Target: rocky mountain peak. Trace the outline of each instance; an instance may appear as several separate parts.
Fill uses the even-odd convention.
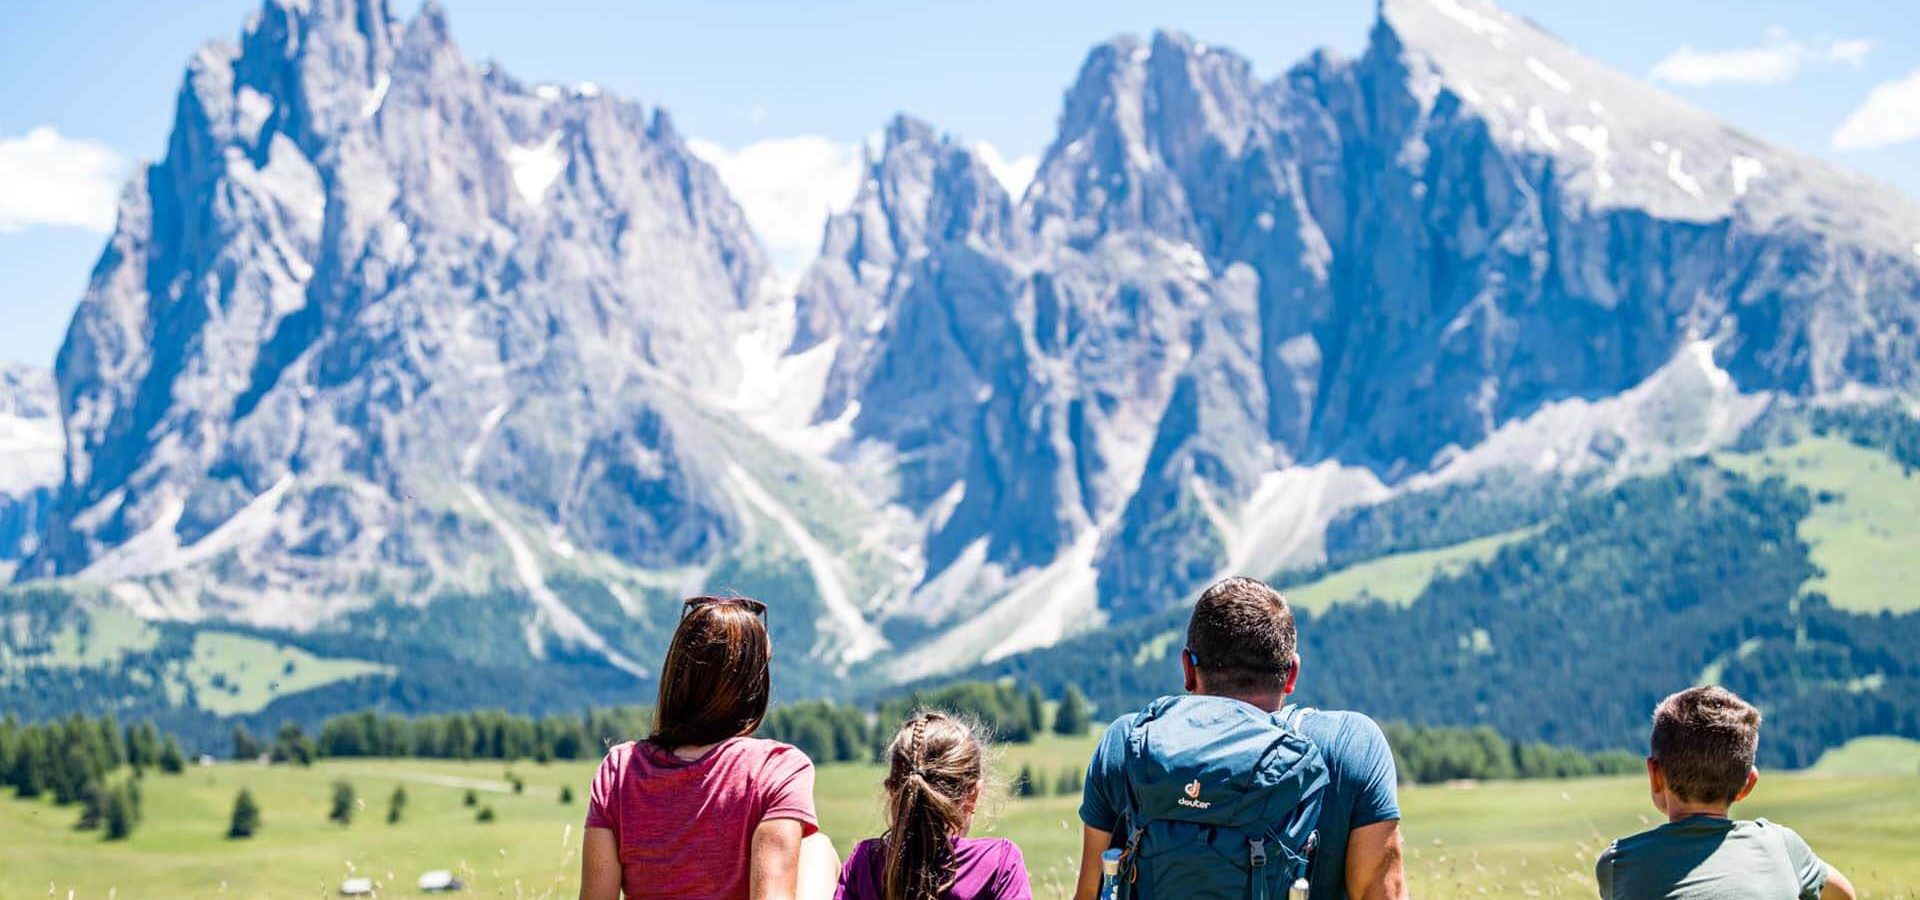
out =
[[[53,419],[58,417],[57,394],[51,370],[40,367],[17,363],[0,363],[0,414],[26,419]]]
[[[461,58],[437,5],[400,24],[377,2],[268,2],[236,45],[209,45],[188,66],[167,158],[141,172],[68,334],[57,372],[67,404],[68,475],[24,575],[69,574],[129,587],[144,613],[188,617],[219,614],[306,627],[340,611],[328,596],[471,590],[517,584],[544,632],[587,653],[604,650],[595,631],[556,598],[519,530],[528,515],[554,547],[583,546],[633,565],[706,559],[739,535],[736,506],[721,491],[705,423],[687,405],[693,392],[729,393],[741,369],[726,350],[770,296],[768,266],[737,205],[661,114],[582,86],[526,85]]]
[[[225,616],[304,627],[375,596],[414,600],[500,590],[525,599],[528,652],[585,653],[632,672],[605,626],[647,618],[633,593],[725,578],[816,601],[820,659],[857,660],[892,642],[905,675],[1048,643],[1096,621],[1169,607],[1214,573],[1315,565],[1323,524],[1346,507],[1488,467],[1478,452],[1502,433],[1497,462],[1551,448],[1557,460],[1665,459],[1665,446],[1590,453],[1540,437],[1667,372],[1698,372],[1717,410],[1748,394],[1831,395],[1920,385],[1920,223],[1909,200],[1757,140],[1578,54],[1538,27],[1480,0],[1384,0],[1370,48],[1353,60],[1322,53],[1267,81],[1238,55],[1174,32],[1113,39],[1087,54],[1032,187],[1016,204],[965,140],[907,115],[886,122],[851,204],[828,218],[818,258],[790,298],[778,289],[739,208],[663,112],[581,85],[529,84],[462,58],[436,5],[402,23],[374,0],[268,4],[235,45],[211,45],[190,63],[166,160],[139,172],[59,357],[67,472],[22,576],[61,574],[103,584],[148,616]],[[1660,444],[1664,432],[1627,429],[1620,441]],[[1666,404],[1664,387],[1619,417]]]
[[[841,338],[832,382],[820,415],[829,420],[839,415],[866,366],[865,348],[890,321],[897,303],[888,294],[911,284],[911,270],[945,245],[997,245],[1008,240],[1013,213],[1012,198],[972,148],[912,116],[898,115],[887,123],[877,155],[868,150],[865,174],[849,207],[828,217],[820,256],[796,290],[796,324],[793,351],[805,351],[831,336]]]
[[[44,517],[61,477],[61,442],[58,396],[52,373],[42,367],[0,362],[0,461],[0,546],[0,578],[5,578],[22,557],[32,552],[38,544]]]
[[[1245,58],[1172,31],[1159,31],[1146,43],[1133,36],[1120,36],[1091,50],[1065,97],[1058,134],[1042,160],[1027,201],[1035,228],[1100,229],[1145,228],[1166,234],[1197,237],[1203,229],[1194,224],[1190,189],[1211,175],[1205,168],[1241,155],[1261,115],[1263,89]]]

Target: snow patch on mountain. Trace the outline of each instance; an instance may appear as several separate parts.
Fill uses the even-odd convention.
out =
[[[1715,361],[1715,344],[1705,339],[1686,342],[1668,363],[1639,384],[1615,396],[1593,399],[1575,398],[1547,404],[1533,414],[1504,424],[1477,447],[1446,453],[1436,469],[1404,481],[1397,490],[1418,491],[1449,482],[1464,482],[1505,471],[1566,475],[1593,470],[1623,474],[1645,470],[1710,451],[1733,441],[1770,403],[1769,393],[1742,393],[1729,374]]]
[[[1352,507],[1378,503],[1392,493],[1371,470],[1328,461],[1311,466],[1298,466],[1264,474],[1224,535],[1227,561],[1221,575],[1263,573],[1316,563],[1324,556],[1323,539],[1326,525],[1340,513]]]
[[[170,491],[160,502],[159,511],[153,521],[132,537],[111,548],[79,573],[82,578],[97,581],[116,581],[167,571],[178,558],[181,548],[177,527],[185,511],[185,500]]]
[[[1097,529],[1087,529],[1049,565],[1027,571],[1007,581],[999,566],[985,562],[985,539],[970,547],[942,578],[948,588],[997,584],[995,600],[983,609],[964,615],[929,641],[901,652],[886,668],[890,676],[898,680],[911,680],[936,674],[976,661],[996,659],[1029,649],[1051,645],[1064,638],[1098,626],[1106,618],[1098,603],[1096,558],[1102,536]]]
[[[1705,193],[1699,182],[1685,171],[1682,163],[1683,153],[1679,148],[1670,148],[1667,152],[1667,163],[1666,174],[1667,178],[1687,193],[1696,198],[1705,198]]]
[[[839,642],[835,652],[840,663],[853,663],[868,659],[888,646],[887,642],[865,617],[853,602],[842,575],[840,560],[814,537],[796,516],[736,462],[729,462],[726,470],[730,485],[751,508],[772,521],[801,556],[811,573],[815,587]]]
[[[360,116],[364,119],[372,118],[377,114],[384,104],[392,83],[391,74],[383,71],[377,77],[360,110]]]
[[[1456,0],[1432,0],[1432,4],[1440,13],[1464,26],[1476,34],[1491,36],[1506,35],[1508,28],[1497,15],[1469,8]]]
[[[1573,91],[1573,84],[1563,75],[1535,56],[1529,55],[1525,57],[1525,64],[1528,70],[1549,86],[1563,93],[1569,93]]]
[[[564,170],[567,164],[566,154],[560,148],[562,134],[556,130],[538,144],[509,146],[505,152],[514,187],[523,200],[532,205],[540,205],[548,189]]]
[[[816,418],[842,338],[836,335],[800,353],[787,354],[795,324],[794,297],[786,292],[775,301],[753,314],[754,323],[741,329],[733,344],[738,367],[738,381],[732,394],[707,396],[708,403],[736,412],[749,426],[781,447],[811,459],[825,460],[833,449],[850,439],[852,416],[858,413],[857,405],[834,419],[817,422]]]
[[[540,618],[564,641],[579,644],[600,655],[610,664],[638,678],[650,678],[648,670],[613,647],[552,591],[546,581],[537,556],[523,534],[499,512],[474,481],[481,455],[511,407],[511,402],[502,402],[489,410],[480,424],[479,434],[462,450],[460,492],[505,544],[513,572],[534,604]],[[528,648],[538,657],[544,653],[534,618],[527,622]]]
[[[1766,169],[1764,163],[1758,159],[1743,155],[1735,155],[1730,162],[1730,175],[1736,196],[1745,196],[1752,180],[1764,176]]]

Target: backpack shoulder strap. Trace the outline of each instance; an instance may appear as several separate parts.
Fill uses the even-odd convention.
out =
[[[1297,705],[1288,705],[1273,715],[1277,724],[1291,732],[1300,733],[1299,725],[1310,714],[1317,712],[1315,708]]]
[[[1134,876],[1132,872],[1140,842],[1145,833],[1147,824],[1144,820],[1136,788],[1134,775],[1145,759],[1147,738],[1146,729],[1161,716],[1169,698],[1163,698],[1151,703],[1137,714],[1128,731],[1126,748],[1121,769],[1125,786],[1126,805],[1122,812],[1120,821],[1124,832],[1123,841],[1122,871],[1129,882]]]

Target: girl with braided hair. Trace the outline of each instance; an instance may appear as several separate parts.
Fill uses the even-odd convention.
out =
[[[1003,838],[967,838],[984,783],[983,746],[968,723],[945,713],[930,711],[917,714],[903,724],[889,748],[890,771],[886,781],[888,830],[886,836],[860,842],[841,871],[835,900],[1030,900],[1032,895],[1020,848]]]

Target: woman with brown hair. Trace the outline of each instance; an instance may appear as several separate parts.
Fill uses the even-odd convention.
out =
[[[678,898],[682,900],[786,900],[826,896],[838,864],[829,841],[819,833],[813,798],[814,768],[804,753],[788,744],[750,737],[764,718],[769,698],[771,645],[765,625],[766,604],[745,597],[697,597],[687,600],[662,666],[652,732],[646,740],[613,746],[593,779],[583,849],[581,900],[628,898]]]
[[[843,867],[834,900],[1031,900],[1031,891],[1020,848],[1004,838],[967,838],[985,779],[982,745],[966,722],[940,712],[921,712],[903,724],[889,748],[890,770],[886,781],[888,828],[886,837],[861,841]]]

